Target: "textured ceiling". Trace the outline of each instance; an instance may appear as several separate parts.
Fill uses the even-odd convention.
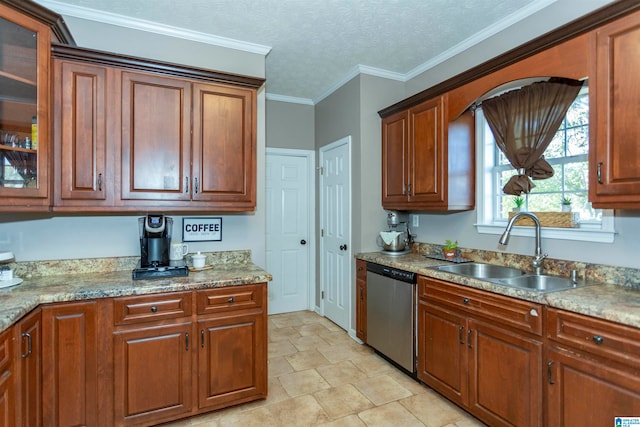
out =
[[[45,6],[64,15],[59,9],[69,11],[69,6],[88,12],[108,12],[109,16],[119,16],[158,23],[170,27],[181,28],[271,48],[266,60],[267,91],[269,95],[315,100],[320,99],[359,66],[371,67],[401,80],[422,70],[421,65],[431,61],[463,43],[467,43],[492,27],[498,27],[508,21],[512,24],[518,20],[513,17],[531,14],[556,0],[242,0],[35,0]]]

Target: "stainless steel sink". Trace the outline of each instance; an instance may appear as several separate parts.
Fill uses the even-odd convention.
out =
[[[521,270],[514,268],[504,266],[480,263],[463,263],[465,264],[446,265],[438,266],[437,269],[441,271],[482,279],[488,279],[492,278],[496,279],[501,278],[510,278],[524,275],[526,273]]]
[[[504,278],[499,279],[494,282],[496,283],[519,288],[529,290],[540,292],[551,292],[571,289],[586,285],[580,282],[575,283],[570,279],[562,277],[545,275],[524,275],[524,276]]]

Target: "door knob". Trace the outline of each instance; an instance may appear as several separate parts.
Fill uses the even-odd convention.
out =
[[[300,242],[301,245],[306,245],[306,243],[307,243],[305,239],[302,239]]]
[[[347,246],[348,245],[344,244],[339,246],[340,250],[346,251],[347,250]]]

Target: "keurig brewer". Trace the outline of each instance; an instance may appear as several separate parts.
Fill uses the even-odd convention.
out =
[[[133,279],[161,277],[188,276],[188,267],[182,263],[175,265],[169,259],[173,222],[172,218],[159,214],[150,214],[145,217],[138,218],[140,243],[141,258],[137,267],[133,272]]]

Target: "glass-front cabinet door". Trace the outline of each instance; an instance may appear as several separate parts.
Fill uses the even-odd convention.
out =
[[[49,27],[0,4],[0,210],[13,210],[17,205],[36,208],[49,206],[48,164],[49,144],[49,55],[51,36]]]

